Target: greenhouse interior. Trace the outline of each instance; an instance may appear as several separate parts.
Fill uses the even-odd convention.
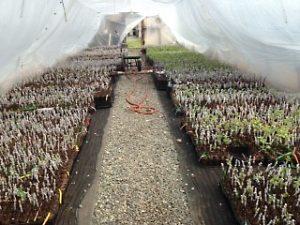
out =
[[[225,0],[38,0],[1,0],[0,5],[0,190],[0,225],[211,225],[300,225],[300,5],[298,0]]]

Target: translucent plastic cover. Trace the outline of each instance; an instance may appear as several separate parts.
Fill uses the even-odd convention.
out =
[[[101,45],[119,45],[126,36],[130,31],[132,29],[139,23],[143,20],[144,16],[141,15],[136,13],[120,13],[118,14],[108,15],[104,17],[98,31],[93,39],[89,45],[91,47],[95,47]]]
[[[298,0],[238,0],[209,0],[79,0],[64,0],[58,1],[38,0],[2,0],[0,4],[0,28],[1,32],[0,41],[0,88],[8,87],[10,83],[14,82],[14,78],[23,76],[38,68],[51,65],[57,60],[67,55],[87,47],[89,43],[106,45],[122,39],[130,29],[140,21],[143,16],[158,15],[169,28],[179,42],[202,53],[237,66],[242,69],[260,74],[265,77],[273,85],[287,91],[300,91],[300,5]],[[111,33],[110,41],[107,37]],[[119,16],[111,16],[121,13]]]
[[[51,65],[58,59],[86,47],[88,43],[97,31],[102,17],[92,10],[73,0],[55,1],[41,0],[37,1],[29,0],[4,0],[0,2],[0,28],[1,32],[0,39],[0,50],[1,54],[0,61],[0,91],[6,90],[16,78],[32,73],[38,68]]]
[[[148,46],[172,45],[176,44],[176,39],[170,30],[168,26],[167,27],[165,23],[163,23],[159,17],[147,17],[144,19],[145,29],[145,45]]]

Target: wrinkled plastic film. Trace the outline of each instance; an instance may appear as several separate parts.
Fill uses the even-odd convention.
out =
[[[15,0],[9,1],[0,1],[0,27],[2,34],[0,37],[0,50],[1,54],[0,63],[0,90],[4,91],[21,76],[32,73],[37,69],[53,65],[59,59],[63,57],[85,48],[98,29],[101,18],[97,13],[90,9],[82,6],[78,1],[68,0],[64,0],[64,6],[58,1],[49,1],[45,0],[35,1],[30,1],[26,0],[20,1]]]
[[[143,20],[144,16],[141,15],[136,13],[118,13],[120,14],[109,15],[105,16],[101,23],[100,27],[93,39],[89,45],[91,47],[111,45],[119,45],[130,31],[131,30]]]
[[[300,91],[300,5],[298,0],[255,0],[251,1],[245,0],[238,1],[232,0],[221,1],[215,0],[208,1],[204,0],[77,0],[52,1],[42,0],[38,1],[22,0],[2,0],[0,4],[0,28],[2,32],[0,39],[0,79],[1,91],[9,82],[13,83],[14,79],[38,68],[51,65],[61,58],[87,47],[90,42],[96,45],[105,45],[121,41],[124,36],[145,16],[159,15],[162,20],[169,28],[179,42],[186,46],[215,59],[235,65],[244,70],[262,75],[274,86],[287,91]],[[113,16],[120,14],[124,16],[118,17],[115,21]]]
[[[160,16],[173,31],[178,40],[183,44],[209,56],[237,66],[250,72],[258,73],[267,78],[267,81],[273,85],[283,90],[292,91],[300,91],[300,56],[299,52],[300,40],[299,32],[300,18],[299,14],[300,6],[297,1],[239,1],[230,1],[222,2],[214,0],[209,2],[201,0],[193,0],[189,1],[182,1],[176,4],[173,8],[173,19],[176,14],[175,20],[163,15]]]

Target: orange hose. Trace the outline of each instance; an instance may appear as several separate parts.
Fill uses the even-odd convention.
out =
[[[129,110],[134,111],[132,112],[138,113],[144,115],[152,115],[158,111],[153,107],[144,105],[145,101],[148,99],[149,95],[148,82],[147,83],[147,87],[145,90],[144,96],[143,96],[141,101],[138,103],[136,103],[131,100],[131,96],[133,96],[136,91],[137,81],[141,80],[144,78],[142,77],[138,79],[133,79],[133,86],[131,91],[127,94],[126,101],[130,106],[129,105]],[[131,80],[130,77],[129,79]]]

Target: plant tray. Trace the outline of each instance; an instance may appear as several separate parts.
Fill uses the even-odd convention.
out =
[[[113,84],[115,84],[119,79],[119,74],[117,72],[114,72],[110,73],[110,76]]]
[[[179,105],[177,100],[176,100],[174,91],[171,91],[170,94],[170,98],[172,103],[175,108],[175,113],[176,117],[179,117],[180,118],[185,116],[185,112],[181,110],[177,110],[179,109]]]
[[[164,73],[153,72],[155,73],[152,74],[155,85],[157,90],[164,91],[166,91],[168,88],[168,79]]]
[[[246,218],[242,218],[242,217],[238,212],[237,208],[233,201],[227,194],[224,188],[223,184],[223,180],[222,180],[219,185],[222,192],[227,202],[231,209],[236,220],[239,225],[243,225],[247,224],[251,225],[250,224],[247,220]]]
[[[96,109],[109,108],[112,106],[113,98],[113,90],[112,85],[110,88],[106,90],[102,90],[98,92],[95,93],[94,98],[95,107]]]
[[[171,83],[169,82],[168,81],[167,90],[166,88],[167,93],[167,97],[171,99],[172,97],[172,95],[174,91],[173,92],[173,87]]]
[[[47,224],[51,224],[54,220],[60,206],[59,201],[59,192],[57,192],[53,198],[46,204],[42,204],[38,207],[34,207],[27,203],[23,206],[24,211],[23,213],[19,211],[14,212],[12,209],[12,202],[9,202],[7,206],[0,211],[0,225],[10,225],[14,224],[19,225],[39,225],[43,223],[49,212],[51,213],[49,218]],[[58,189],[62,190],[63,196],[69,182],[69,175],[71,172],[79,152],[74,148],[69,150],[68,153],[69,161],[65,164],[63,166],[59,172],[58,177]],[[86,136],[86,131],[77,136],[77,143],[79,147],[83,144]],[[8,207],[10,203],[11,207]]]
[[[235,146],[231,145],[223,149],[222,148],[210,153],[207,149],[210,147],[201,146],[195,143],[194,130],[186,121],[183,116],[181,123],[182,130],[188,137],[190,141],[193,145],[196,152],[199,158],[199,162],[204,165],[214,166],[218,166],[222,163],[225,163],[228,158],[231,157],[236,160],[248,160],[250,156],[255,157],[255,164],[263,163],[263,165],[268,165],[269,163],[273,164],[275,163],[275,159],[270,158],[268,155],[261,152],[251,150],[251,146],[246,145],[239,145]]]

